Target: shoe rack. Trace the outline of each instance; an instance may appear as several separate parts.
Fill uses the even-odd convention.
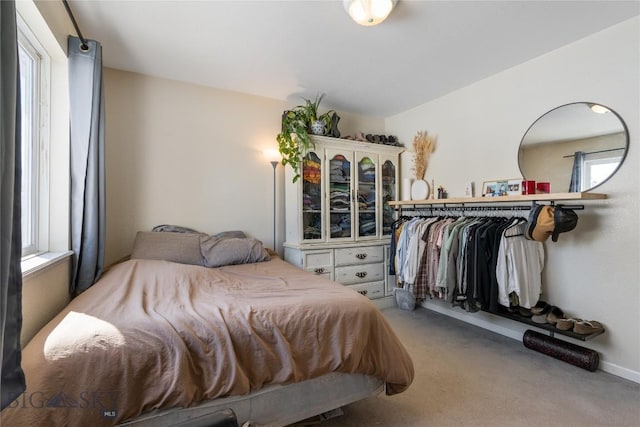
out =
[[[604,333],[605,329],[589,334],[580,334],[576,333],[571,330],[561,330],[550,324],[542,324],[534,322],[528,317],[523,316],[517,313],[510,313],[505,310],[503,311],[495,312],[485,311],[489,313],[535,327],[549,332],[550,337],[554,337],[554,334],[558,334],[570,337],[576,339],[576,340],[587,341],[595,337]]]

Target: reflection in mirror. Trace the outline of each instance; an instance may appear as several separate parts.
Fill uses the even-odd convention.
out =
[[[542,116],[531,125],[523,137],[519,149],[518,157],[519,167],[524,179],[551,183],[551,192],[582,192],[591,190],[609,179],[618,169],[626,156],[628,145],[628,132],[625,124],[619,115],[612,110],[599,104],[582,102],[569,104],[553,109]]]

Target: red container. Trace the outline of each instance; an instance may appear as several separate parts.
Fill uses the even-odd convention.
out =
[[[523,195],[532,194],[536,194],[536,181],[534,180],[523,180],[522,183],[522,193]]]
[[[536,189],[541,193],[550,193],[550,183],[548,182],[538,182],[536,185]]]

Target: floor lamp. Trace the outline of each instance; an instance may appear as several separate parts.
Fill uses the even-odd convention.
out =
[[[273,168],[273,250],[277,253],[276,244],[276,169],[279,161],[275,160],[270,161]]]
[[[276,194],[277,190],[276,183],[276,171],[277,167],[281,160],[281,156],[278,150],[274,149],[268,149],[263,152],[265,158],[271,163],[273,170],[273,250],[277,253],[276,244],[276,231],[277,215]]]

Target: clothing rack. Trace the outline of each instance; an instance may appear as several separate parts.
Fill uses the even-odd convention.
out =
[[[477,213],[488,212],[494,212],[503,213],[529,211],[536,205],[535,201],[530,205],[468,206],[461,202],[457,202],[457,204],[447,205],[444,198],[442,205],[435,206],[431,205],[400,205],[396,206],[396,211],[400,214],[396,222],[418,217],[453,216],[457,215],[461,216],[478,217]],[[495,316],[508,319],[544,330],[548,332],[551,339],[557,334],[571,337],[578,340],[585,341],[589,340],[603,333],[604,329],[590,334],[579,334],[575,333],[570,330],[561,330],[550,324],[541,324],[532,321],[530,317],[523,316],[517,313],[511,313],[501,306],[496,310],[491,310],[485,307],[479,310]],[[584,210],[584,205],[572,205],[556,204],[567,209],[580,210]],[[521,236],[524,234],[519,233],[517,234],[505,235],[505,237],[512,237]],[[555,202],[552,200],[548,203],[553,206]],[[486,215],[489,218],[493,215]],[[527,219],[520,218],[522,221]],[[511,215],[515,217],[519,215]]]
[[[67,13],[75,29],[76,33],[78,37],[82,42],[81,47],[80,45],[81,50],[85,52],[89,50],[89,46],[87,42],[87,39],[83,37],[82,32],[81,32],[74,16],[69,5],[67,0],[62,0],[65,7]]]

